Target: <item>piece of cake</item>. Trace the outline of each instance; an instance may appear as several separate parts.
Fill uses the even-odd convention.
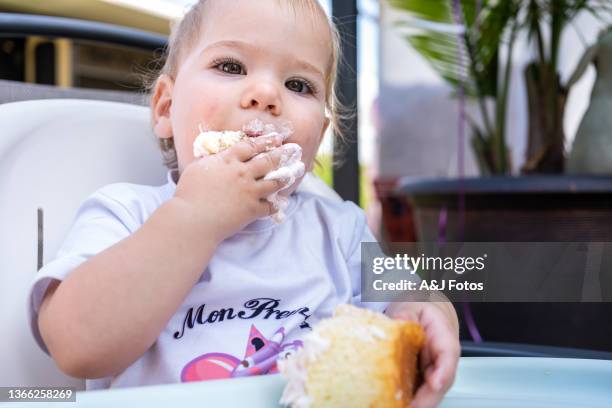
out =
[[[200,133],[195,140],[193,146],[193,151],[194,157],[198,158],[218,153],[234,145],[247,136],[244,131],[205,131],[200,128]]]
[[[364,407],[408,407],[418,382],[418,354],[424,343],[425,335],[423,329],[416,323],[391,319],[383,314],[349,305],[340,305],[332,318],[322,320],[304,340],[304,346],[292,355],[278,361],[279,371],[289,380],[279,403],[294,408],[349,407],[353,408]]]

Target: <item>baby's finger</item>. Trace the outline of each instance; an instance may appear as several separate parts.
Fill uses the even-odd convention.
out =
[[[272,177],[271,172],[278,169],[282,166],[290,166],[294,165],[301,160],[301,147],[293,143],[289,143],[281,146],[267,153],[262,153],[257,155],[247,163],[256,179],[266,176]],[[299,168],[294,168],[293,171],[299,171]]]
[[[281,158],[283,154],[282,150],[283,146],[276,148],[271,151],[258,154],[246,163],[248,167],[250,172],[255,179],[259,179],[263,177],[270,172],[278,168],[280,163]]]
[[[263,136],[254,138],[252,137],[247,137],[228,149],[219,154],[232,155],[240,161],[245,162],[259,154],[270,150],[281,145],[282,143],[282,136],[276,134],[269,136]]]
[[[433,408],[437,407],[443,398],[444,392],[433,390],[428,382],[424,382],[418,389],[410,405],[411,408]]]
[[[258,206],[257,209],[257,215],[256,213],[257,218],[261,218],[270,216],[276,212],[276,210],[274,207],[273,203],[264,198],[260,198]]]
[[[288,187],[288,180],[278,179],[273,180],[261,180],[257,182],[257,193],[259,197],[267,197],[274,193],[275,193]]]
[[[435,369],[431,376],[427,379],[431,384],[434,389],[444,391],[448,390],[453,383],[457,367],[460,354],[460,348],[449,345],[447,349],[439,353],[436,359]]]

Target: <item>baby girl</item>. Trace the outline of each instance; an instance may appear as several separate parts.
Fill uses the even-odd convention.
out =
[[[31,290],[31,324],[36,340],[66,374],[87,379],[87,389],[181,382],[276,372],[275,360],[300,347],[303,338],[319,320],[330,316],[337,305],[347,303],[387,313],[392,318],[418,321],[428,337],[419,362],[426,378],[415,396],[413,407],[435,406],[453,382],[459,355],[458,326],[454,307],[448,302],[367,303],[361,301],[361,242],[375,241],[361,210],[351,202],[342,202],[295,190],[303,178],[265,177],[280,167],[282,157],[298,152],[305,171],[311,171],[319,145],[329,125],[340,135],[337,123],[339,105],[333,92],[340,52],[337,31],[316,0],[199,0],[172,32],[166,63],[154,84],[151,101],[153,131],[158,136],[169,170],[167,183],[159,187],[121,183],[103,187],[82,203],[72,227],[57,256],[38,273]],[[256,119],[279,130],[288,122],[291,126],[290,136],[277,131],[246,137],[219,153],[196,158],[193,144],[201,129],[213,131],[238,131]],[[281,208],[269,198],[280,191],[286,202]],[[284,221],[278,224],[270,217],[282,209]]]

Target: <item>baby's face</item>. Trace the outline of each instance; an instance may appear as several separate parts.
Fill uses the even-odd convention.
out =
[[[279,5],[278,0],[236,0],[228,1],[214,0],[209,4],[198,42],[183,56],[171,90],[171,103],[168,114],[177,154],[180,172],[193,161],[193,143],[199,132],[198,127],[201,123],[209,130],[239,130],[247,123],[256,118],[277,126],[290,121],[294,133],[288,141],[302,145],[305,167],[310,170],[328,122],[325,116],[325,77],[330,59],[330,38],[323,18],[295,13],[290,5]]]

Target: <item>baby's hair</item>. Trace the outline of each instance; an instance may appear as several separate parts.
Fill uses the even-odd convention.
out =
[[[276,0],[282,5],[290,5],[295,13],[301,12],[308,12],[315,16],[323,16],[329,27],[331,42],[331,52],[329,65],[326,74],[326,108],[330,121],[330,126],[336,139],[336,149],[346,142],[344,135],[344,122],[352,115],[349,109],[342,105],[336,92],[335,85],[338,73],[338,69],[342,59],[340,34],[334,22],[330,20],[317,0]],[[146,87],[150,94],[160,76],[164,74],[175,79],[180,62],[185,52],[195,45],[205,16],[206,6],[211,0],[198,0],[181,19],[172,28],[167,47],[162,58],[163,66],[152,74],[146,82]],[[164,159],[164,163],[168,168],[173,169],[178,167],[176,152],[173,139],[160,138],[159,143]]]

